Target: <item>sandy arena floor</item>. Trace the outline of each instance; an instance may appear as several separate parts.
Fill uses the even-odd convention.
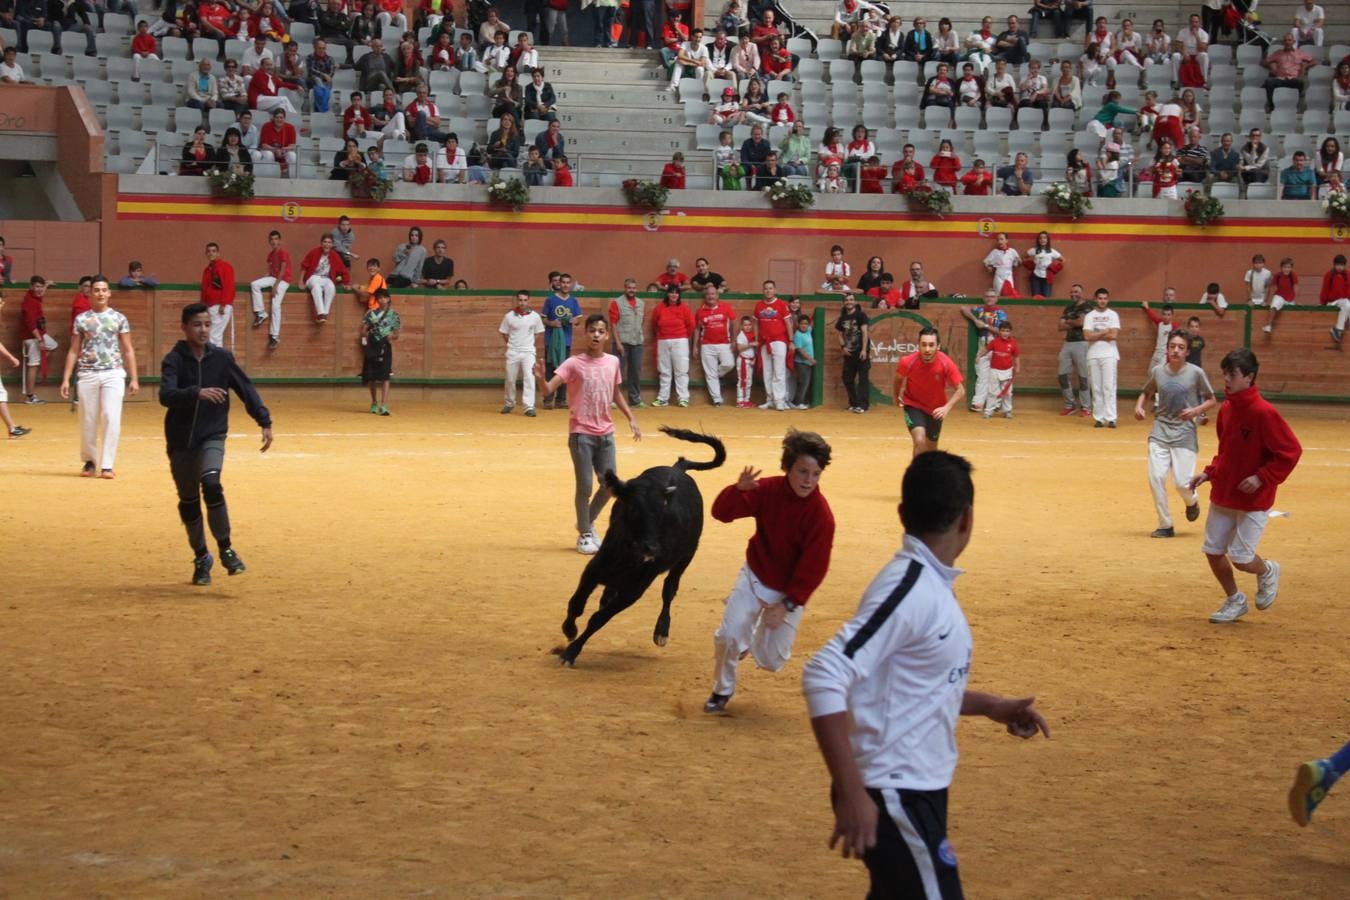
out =
[[[706,718],[712,635],[751,527],[712,522],[675,605],[669,647],[651,645],[657,590],[595,637],[571,671],[550,654],[583,559],[575,553],[564,413],[500,417],[496,392],[464,391],[414,400],[396,390],[393,418],[371,417],[360,395],[267,391],[279,432],[273,452],[258,456],[256,430],[237,404],[224,479],[246,575],[194,589],[163,450],[158,406],[129,404],[115,482],[78,479],[77,422],[62,405],[11,408],[35,433],[0,446],[0,593],[0,895],[38,895],[848,897],[865,893],[862,865],[829,854],[828,786],[800,696],[801,663],[854,611],[861,590],[898,545],[897,484],[911,451],[893,409],[782,414],[728,409],[642,410],[646,441],[620,440],[620,474],[671,461],[689,448],[655,432],[661,422],[711,431],[727,441],[728,465],[697,476],[707,501],[747,463],[772,470],[789,423],[823,432],[837,453],[821,484],[839,523],[832,572],[810,606],[792,663],[775,677],[746,665],[729,718]],[[1297,762],[1330,752],[1350,735],[1350,656],[1346,656],[1346,421],[1295,409],[1291,418],[1307,450],[1260,548],[1286,567],[1279,604],[1228,628],[1206,622],[1221,598],[1199,551],[1202,520],[1167,542],[1148,538],[1154,523],[1145,477],[1146,426],[1129,421],[1114,433],[1055,416],[1048,401],[1023,400],[1013,422],[956,414],[943,443],[977,465],[977,529],[958,588],[976,637],[972,688],[1037,696],[1055,739],[1018,742],[987,721],[964,721],[950,825],[969,897],[1344,897],[1350,894],[1350,784],[1330,798],[1307,831],[1289,822],[1283,796]],[[1202,431],[1202,460],[1214,452],[1213,427]]]

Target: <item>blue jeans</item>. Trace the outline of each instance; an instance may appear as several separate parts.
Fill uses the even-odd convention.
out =
[[[594,36],[593,37],[594,46],[607,48],[617,46],[612,37],[612,27],[618,11],[616,7],[602,7],[596,4],[591,6],[591,13]]]
[[[428,117],[426,111],[420,111],[409,129],[412,137],[417,140],[432,140],[443,144],[448,135],[428,125]]]
[[[330,111],[331,91],[330,87],[320,82],[316,81],[311,90],[312,105],[315,112],[325,113]]]

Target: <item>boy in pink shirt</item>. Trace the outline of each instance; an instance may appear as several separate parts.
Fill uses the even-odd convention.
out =
[[[605,471],[616,471],[614,424],[611,412],[611,402],[618,407],[628,421],[634,440],[641,440],[641,431],[621,387],[619,358],[604,352],[609,340],[609,323],[603,314],[591,314],[586,320],[587,345],[584,353],[571,356],[558,366],[552,378],[544,382],[542,361],[535,364],[535,378],[542,382],[545,396],[551,395],[566,383],[569,389],[569,449],[576,479],[575,496],[579,554],[592,555],[599,551],[600,543],[595,534],[595,520],[611,497],[603,478]],[[592,498],[593,475],[601,480]]]

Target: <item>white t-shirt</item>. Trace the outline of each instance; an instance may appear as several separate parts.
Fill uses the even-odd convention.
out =
[[[1059,251],[1051,249],[1047,251],[1034,248],[1027,253],[1034,261],[1034,268],[1033,272],[1036,277],[1043,278],[1047,277],[1047,272],[1049,265],[1054,261],[1063,258]]]
[[[1085,314],[1083,326],[1084,332],[1095,331],[1104,331],[1121,328],[1119,315],[1113,309],[1099,310],[1094,308]],[[1119,359],[1119,352],[1116,340],[1099,340],[1088,343],[1087,358]]]
[[[1274,276],[1274,271],[1266,267],[1260,270],[1249,269],[1244,276],[1244,282],[1249,285],[1249,296],[1252,302],[1258,304],[1264,303],[1268,288]]]
[[[681,45],[681,52],[683,56],[694,61],[692,64],[700,67],[707,67],[710,63],[709,55],[705,46],[701,43],[695,43],[692,41],[687,41]],[[685,65],[691,65],[686,62]]]
[[[757,348],[751,336],[747,335],[744,331],[738,331],[736,337],[736,343],[738,356],[744,359],[754,360],[757,354]]]
[[[21,65],[16,61],[12,67],[0,60],[0,79],[8,79],[12,82],[17,83],[22,83],[25,79],[24,72]]]
[[[970,629],[951,587],[961,570],[943,565],[921,541],[907,535],[901,548],[866,589],[855,616],[805,665],[803,688],[811,718],[848,712],[850,744],[865,786],[878,789],[939,790],[949,787],[958,759],[955,731],[971,665],[973,643]]]
[[[1222,292],[1217,292],[1214,296],[1213,305],[1220,309],[1225,309],[1229,306]],[[1202,304],[1209,304],[1209,294],[1207,292],[1202,294],[1198,302]]]
[[[506,313],[499,328],[499,332],[508,336],[507,350],[512,353],[523,352],[536,353],[535,335],[544,333],[545,327],[542,319],[537,312],[532,310],[524,315],[520,315],[514,309]]]
[[[457,147],[454,159],[448,159],[448,150],[443,148],[436,154],[436,166],[442,182],[447,183],[454,183],[458,181],[459,173],[467,169],[466,154],[462,147]]]
[[[271,59],[275,64],[275,58],[270,48],[265,45],[260,54],[254,46],[250,45],[243,53],[241,61],[241,67],[252,70],[261,68],[261,61],[264,59]]]
[[[1021,259],[1018,251],[1010,247],[1006,250],[1001,250],[996,247],[989,252],[984,261],[985,265],[993,268],[993,286],[996,291],[1001,291],[1005,282],[1012,280],[1015,267],[1019,265]]]
[[[1198,48],[1201,43],[1208,45],[1210,41],[1208,33],[1202,29],[1193,32],[1188,28],[1180,33],[1177,39],[1182,45],[1183,49],[1187,55],[1195,55],[1199,50]]]
[[[1325,14],[1323,8],[1318,5],[1314,5],[1311,10],[1301,5],[1295,10],[1295,20],[1300,29],[1306,32],[1311,32],[1316,26],[1316,21],[1325,19]]]

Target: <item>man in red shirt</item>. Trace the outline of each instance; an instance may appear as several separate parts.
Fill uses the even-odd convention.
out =
[[[279,231],[272,230],[268,237],[269,251],[267,259],[267,275],[250,282],[250,291],[254,316],[252,327],[256,328],[270,320],[268,349],[275,349],[279,344],[282,302],[293,279],[292,261],[289,253],[282,245],[282,237]],[[271,289],[271,310],[270,315],[264,306],[263,291]]]
[[[684,154],[678,151],[672,155],[672,160],[664,165],[660,178],[660,185],[669,190],[684,190],[686,185],[686,172],[684,164]]]
[[[295,127],[286,121],[286,112],[280,108],[272,110],[271,119],[260,128],[259,141],[259,150],[263,158],[274,160],[280,165],[282,177],[298,177],[296,146],[299,141]]]
[[[901,358],[897,365],[893,391],[896,405],[902,407],[906,425],[913,440],[913,456],[936,449],[945,416],[965,397],[963,378],[955,363],[938,348],[938,331],[929,325],[919,331],[919,350]],[[946,395],[948,388],[952,389],[951,396]]]
[[[760,347],[760,358],[767,399],[759,408],[764,409],[774,408],[781,411],[788,409],[787,394],[787,372],[790,356],[788,350],[791,342],[792,314],[786,303],[776,296],[776,283],[770,279],[763,282],[763,299],[755,304],[754,315],[758,324]]]
[[[696,327],[694,345],[698,350],[706,384],[714,406],[719,408],[722,404],[720,379],[731,371],[734,365],[734,359],[731,347],[732,330],[736,318],[734,308],[721,302],[718,288],[711,283],[704,285],[704,302],[695,313]]]
[[[56,348],[56,343],[47,333],[43,297],[48,284],[42,276],[36,274],[30,278],[30,286],[21,303],[22,332],[21,347],[21,363],[24,367],[22,377],[22,391],[25,403],[35,405],[47,402],[36,397],[35,389],[40,374],[45,380],[45,365],[49,351]]]
[[[659,382],[658,396],[652,405],[656,407],[668,406],[673,377],[678,406],[686,408],[689,404],[688,377],[689,370],[690,340],[695,326],[694,317],[689,307],[682,302],[680,288],[673,285],[666,287],[664,302],[653,310],[652,317],[653,329],[657,342]]]
[[[818,487],[820,475],[831,459],[831,446],[817,433],[789,430],[782,444],[781,469],[786,475],[762,478],[752,465],[744,468],[737,482],[724,489],[712,504],[712,516],[722,523],[753,516],[757,527],[748,544],[745,563],[726,602],[722,621],[715,634],[715,683],[703,710],[707,713],[722,713],[735,690],[736,668],[741,657],[749,652],[759,667],[776,673],[788,662],[806,602],[822,582],[828,570],[835,528],[831,508]]]
[[[1344,255],[1338,254],[1333,258],[1333,268],[1324,275],[1320,296],[1320,304],[1327,306],[1333,306],[1339,310],[1336,325],[1330,329],[1331,336],[1335,342],[1336,349],[1340,349],[1347,322],[1350,318],[1350,275],[1347,271],[1347,260]]]
[[[676,258],[670,258],[667,262],[664,272],[656,277],[655,282],[662,290],[672,287],[678,287],[681,291],[689,287],[689,277],[680,271],[680,261]]]
[[[1256,549],[1275,499],[1277,487],[1288,478],[1301,456],[1301,446],[1287,423],[1255,386],[1259,365],[1254,352],[1242,347],[1227,354],[1221,362],[1226,397],[1217,418],[1218,451],[1210,464],[1187,485],[1193,491],[1208,480],[1212,485],[1203,546],[1211,569],[1227,596],[1220,608],[1209,617],[1212,623],[1230,623],[1248,612],[1247,596],[1237,588],[1234,568],[1257,576],[1256,609],[1267,610],[1277,599],[1281,565],[1257,556]]]
[[[224,333],[232,318],[235,289],[235,275],[232,265],[221,258],[218,244],[211,242],[206,245],[205,252],[207,263],[201,278],[201,302],[207,306],[211,321],[211,328],[208,341],[217,346],[223,346]]]
[[[867,291],[867,296],[872,298],[872,308],[885,309],[899,308],[903,303],[900,292],[894,288],[894,278],[891,273],[885,272],[880,275],[878,284]]]
[[[91,296],[92,276],[84,276],[79,279],[77,293],[72,300],[71,313],[71,330],[73,333],[73,323],[80,314],[92,308]]]

